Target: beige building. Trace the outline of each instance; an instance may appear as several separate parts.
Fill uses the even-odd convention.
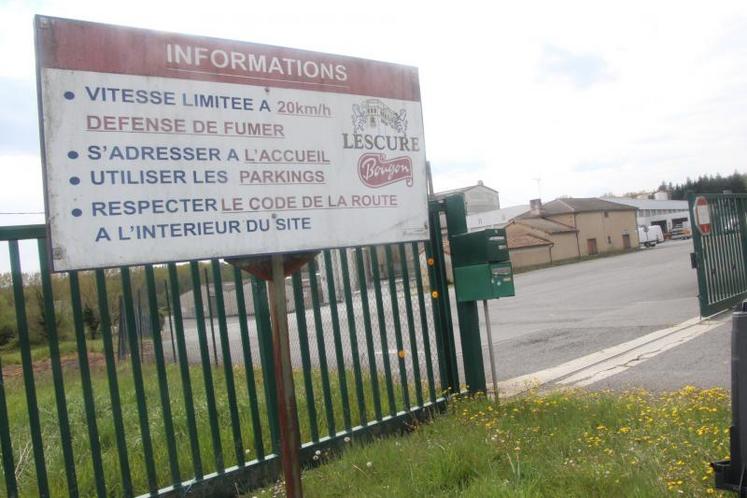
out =
[[[636,208],[596,198],[566,198],[555,200],[543,205],[539,200],[531,201],[529,211],[515,219],[520,223],[526,223],[531,227],[546,232],[552,232],[554,227],[567,227],[565,231],[556,229],[549,239],[554,243],[554,260],[566,259],[570,257],[580,257],[609,252],[621,251],[639,247]],[[576,249],[572,249],[574,238]]]
[[[510,230],[507,226],[508,244],[510,254],[511,262],[514,268],[537,266],[545,264],[551,261],[552,255],[553,243],[548,240],[526,233],[521,233],[515,230]]]
[[[538,200],[533,200],[528,208],[514,213],[508,223],[477,223],[477,221],[493,220],[491,213],[483,213],[471,220],[470,231],[496,226],[505,226],[507,233],[512,262],[516,268],[549,264],[559,261],[603,253],[620,251],[637,248],[639,243],[636,218],[637,208],[596,198],[567,198],[555,200],[544,205]],[[512,207],[500,211],[508,212]]]

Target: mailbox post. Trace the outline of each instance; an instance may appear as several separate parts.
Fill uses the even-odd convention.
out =
[[[490,229],[468,233],[466,221],[466,210],[463,194],[453,194],[444,199],[443,206],[446,216],[450,245],[460,332],[465,370],[465,376],[470,392],[486,391],[485,375],[480,336],[477,301],[514,295],[513,273],[510,261],[505,229]],[[489,338],[491,367],[494,381],[496,376],[492,348],[492,337]]]
[[[506,233],[504,229],[486,229],[476,232],[457,235],[451,238],[456,298],[458,303],[467,303],[482,300],[485,318],[494,395],[498,399],[497,376],[493,348],[493,341],[487,299],[515,296],[512,266],[510,260]]]

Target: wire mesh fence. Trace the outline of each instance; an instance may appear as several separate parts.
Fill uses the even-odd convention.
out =
[[[219,260],[56,274],[24,272],[18,240],[36,239],[39,268],[48,268],[43,230],[5,232],[11,269],[0,283],[0,298],[14,313],[0,321],[0,344],[19,353],[0,356],[6,363],[0,370],[0,445],[3,467],[1,488],[10,496],[127,496],[176,493],[208,481],[217,487],[230,485],[241,475],[245,484],[266,478],[277,463],[278,434],[272,366],[272,349],[266,284]],[[304,452],[309,458],[317,448],[435,407],[443,402],[433,311],[422,243],[322,251],[313,261],[286,281],[291,352]]]

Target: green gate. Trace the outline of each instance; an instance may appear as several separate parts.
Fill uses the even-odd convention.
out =
[[[746,216],[747,194],[690,194],[688,198],[694,246],[694,262],[697,270],[700,310],[703,317],[711,316],[740,302],[747,297],[747,220]],[[696,200],[700,198],[704,198],[708,205],[700,206],[701,212],[710,220],[710,230],[706,229],[702,234],[698,224]]]
[[[0,449],[3,467],[1,488],[10,496],[231,496],[279,477],[279,435],[272,358],[271,332],[266,284],[217,259],[53,274],[48,272],[45,225],[0,227],[0,252],[7,249],[10,271],[0,277],[0,344],[4,365],[0,365]],[[483,365],[458,364],[454,337],[461,336],[462,346],[480,339],[454,333],[439,218],[445,203],[430,203],[432,234],[429,242],[326,250],[287,281],[290,334],[304,465],[314,465],[341,448],[387,432],[400,431],[444,408],[448,394],[460,391],[459,366],[468,377]]]

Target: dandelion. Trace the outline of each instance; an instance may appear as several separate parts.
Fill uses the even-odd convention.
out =
[[[369,461],[366,463],[366,467],[371,468],[373,466],[373,462]]]
[[[351,442],[351,438],[349,436],[345,436],[347,437],[344,437],[344,441],[345,443],[349,443]]]

